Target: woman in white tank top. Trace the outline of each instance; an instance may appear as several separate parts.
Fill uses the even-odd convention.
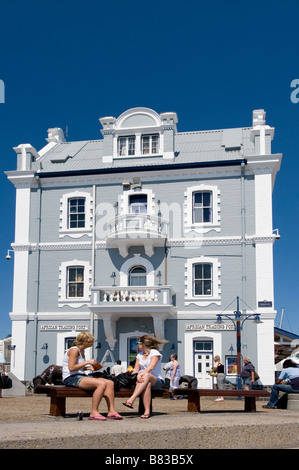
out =
[[[85,349],[92,346],[94,339],[90,333],[82,332],[84,333],[79,333],[71,348],[66,352],[63,359],[62,368],[63,381],[66,386],[78,387],[87,390],[94,390],[92,401],[92,407],[89,419],[94,420],[103,421],[107,419],[123,419],[116,411],[114,407],[114,383],[113,381],[101,378],[90,377],[85,374],[87,369],[96,370],[102,367],[100,365],[95,359],[86,360],[84,353]],[[98,411],[98,407],[104,395],[107,403],[108,409],[107,417],[102,416]]]
[[[133,409],[133,404],[136,398],[141,395],[143,400],[144,408],[144,412],[141,416],[142,419],[148,419],[150,416],[151,389],[159,389],[165,384],[161,375],[161,363],[162,355],[158,349],[159,344],[164,344],[169,341],[159,341],[157,338],[144,335],[138,341],[139,354],[137,355],[134,370],[130,373],[134,374],[137,373],[137,381],[134,392],[131,396],[123,405]]]

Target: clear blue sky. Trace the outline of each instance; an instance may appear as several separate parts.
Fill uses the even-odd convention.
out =
[[[276,321],[278,326],[281,309],[285,308],[283,328],[299,334],[298,301],[298,257],[297,240],[299,228],[298,214],[299,126],[299,105],[291,102],[291,82],[299,77],[299,4],[298,0],[253,0],[249,2],[214,0],[210,2],[198,0],[115,0],[111,2],[98,0],[0,0],[0,78],[5,82],[5,104],[0,104],[1,220],[1,288],[0,339],[11,332],[9,313],[12,308],[13,263],[5,260],[6,251],[14,240],[14,217],[15,189],[2,172],[16,169],[16,155],[12,148],[22,143],[30,143],[38,150],[46,144],[47,128],[56,126],[69,129],[68,140],[101,139],[99,118],[108,115],[118,116],[130,107],[143,106],[151,108],[158,112],[175,111],[179,117],[178,130],[185,131],[250,126],[252,122],[252,109],[264,108],[267,113],[267,124],[276,128],[272,149],[273,153],[283,153],[283,162],[276,180],[273,197],[274,228],[279,228],[281,239],[274,244],[275,306],[279,314]]]

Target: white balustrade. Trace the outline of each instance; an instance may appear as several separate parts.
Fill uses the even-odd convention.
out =
[[[126,304],[132,302],[139,302],[144,305],[148,302],[152,302],[163,305],[167,305],[172,304],[172,290],[170,286],[154,286],[136,287],[128,286],[122,287],[114,286],[112,287],[95,287],[91,290],[95,292],[99,292],[99,296],[93,295],[93,302],[98,302],[97,304],[107,303],[108,305],[113,302],[120,304]]]
[[[168,222],[164,219],[158,216],[151,215],[145,214],[125,214],[116,217],[108,222],[109,231],[110,235],[116,235],[119,233],[125,233],[131,236],[135,233],[142,232],[147,232],[147,234],[152,234],[152,236],[167,236],[168,230]]]

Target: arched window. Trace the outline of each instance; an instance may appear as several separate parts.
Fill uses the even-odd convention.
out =
[[[129,274],[129,286],[146,286],[146,269],[142,266],[135,266],[130,269]]]

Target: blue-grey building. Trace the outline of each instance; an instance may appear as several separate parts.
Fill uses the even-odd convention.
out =
[[[90,330],[96,339],[92,355],[107,366],[120,358],[127,367],[134,359],[137,337],[146,333],[170,341],[163,347],[163,362],[167,362],[171,352],[177,352],[182,372],[197,377],[199,387],[212,387],[212,379],[208,373],[214,354],[220,355],[228,376],[233,382],[236,377],[236,334],[233,323],[228,319],[221,326],[215,323],[218,313],[232,314],[236,309],[236,298],[240,297],[240,309],[243,314],[260,313],[262,323],[256,324],[249,319],[242,326],[242,356],[250,356],[264,384],[272,384],[274,377],[274,333],[273,244],[278,235],[272,227],[272,191],[282,155],[270,153],[275,129],[265,124],[265,110],[254,110],[251,127],[203,131],[178,132],[176,112],[159,113],[147,108],[132,108],[117,117],[100,118],[102,136],[97,140],[66,142],[61,128],[49,128],[46,146],[38,151],[29,144],[22,144],[15,148],[17,155],[17,170],[5,172],[16,189],[16,218],[15,239],[12,245],[14,252],[14,295],[11,316],[13,353],[12,370],[20,380],[30,380],[50,364],[61,363],[64,351],[79,331]]]

